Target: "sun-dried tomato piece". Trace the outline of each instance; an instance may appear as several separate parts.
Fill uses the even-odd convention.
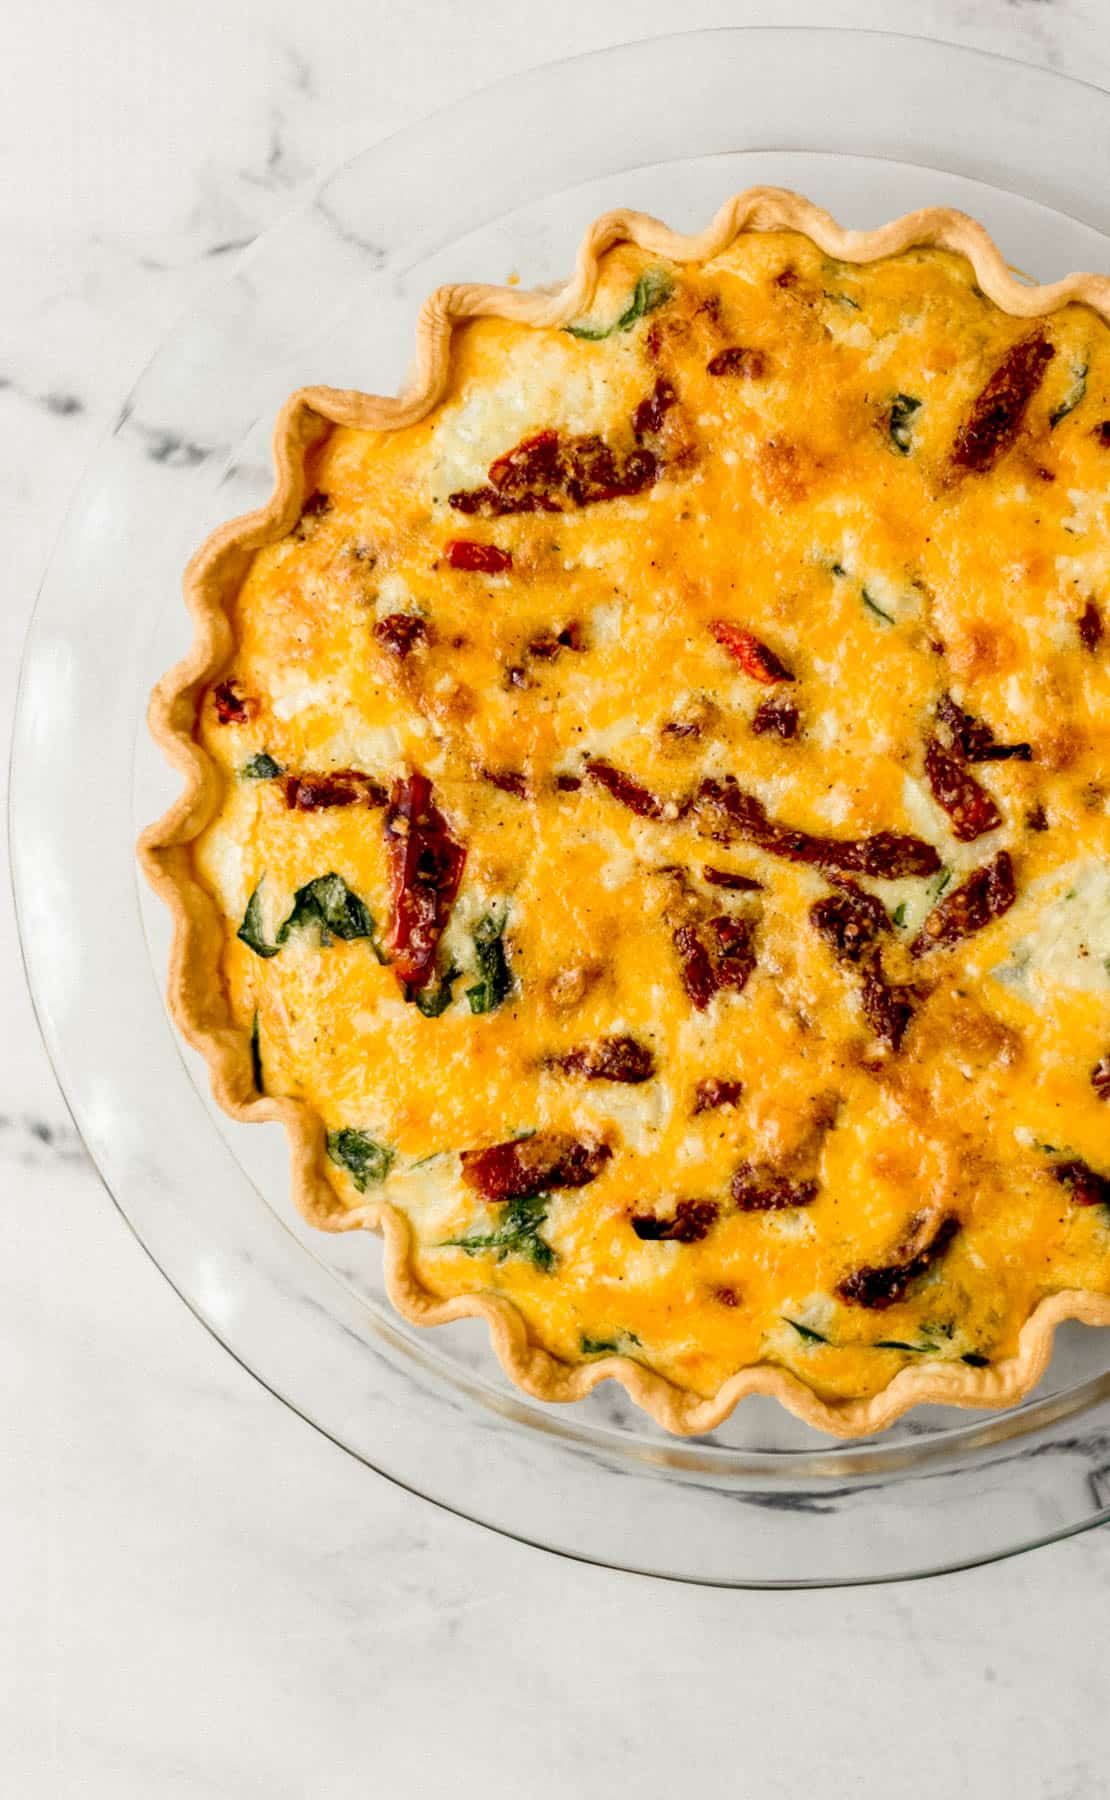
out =
[[[580,790],[583,784],[581,778],[570,774],[557,774],[555,778],[555,786],[558,792],[574,792]]]
[[[448,504],[461,513],[480,513],[496,518],[503,513],[559,513],[559,502],[556,498],[561,472],[558,431],[542,430],[495,458],[489,466],[489,487],[448,495]]]
[[[1095,1171],[1086,1162],[1079,1159],[1071,1159],[1052,1165],[1052,1175],[1066,1189],[1072,1202],[1079,1206],[1110,1205],[1110,1178]]]
[[[558,496],[559,489],[549,486],[546,471],[537,465],[534,472],[536,479],[544,484],[530,489],[514,478],[501,487],[489,484],[470,490],[457,490],[448,495],[448,504],[463,515],[490,518],[539,512],[556,513],[562,510]],[[539,433],[540,440],[553,439],[557,447],[557,433]],[[503,464],[507,457],[498,460]]]
[[[426,622],[417,615],[409,613],[392,613],[378,620],[374,627],[374,635],[390,653],[404,661],[415,646],[427,642],[429,635],[429,629]]]
[[[709,629],[717,641],[739,664],[745,673],[763,685],[794,681],[794,676],[770,649],[748,630],[730,621],[718,619],[710,622]]]
[[[1093,1068],[1090,1077],[1091,1083],[1099,1100],[1110,1101],[1110,1051],[1108,1051]]]
[[[1101,611],[1092,598],[1087,603],[1078,621],[1078,630],[1081,642],[1084,648],[1093,654],[1098,648],[1103,636],[1104,628]]]
[[[738,872],[725,870],[706,864],[702,870],[703,879],[709,884],[736,891],[762,891],[763,883],[752,877]]]
[[[386,789],[371,777],[353,768],[284,776],[282,786],[286,805],[290,810],[313,811],[364,803],[371,808],[385,806],[389,798]]]
[[[951,735],[953,749],[957,749],[966,762],[1013,760],[1029,761],[1032,757],[1032,749],[1029,743],[1001,744],[997,742],[992,728],[958,706],[949,694],[943,693],[937,704],[937,717]]]
[[[447,822],[433,802],[431,784],[424,774],[416,773],[395,782],[384,823],[391,882],[391,926],[388,946],[396,975],[402,984],[414,989],[422,988],[434,975],[436,950],[460,884],[467,850],[451,837]]]
[[[854,882],[844,879],[836,892],[814,903],[810,909],[810,921],[815,929],[839,959],[856,963],[881,932],[891,931],[890,921],[881,901],[863,890]]]
[[[641,817],[659,820],[677,816],[677,808],[667,804],[630,776],[602,758],[587,758],[585,766],[590,776],[632,812]]]
[[[886,1265],[864,1265],[847,1276],[838,1284],[837,1293],[846,1302],[874,1310],[882,1310],[905,1298],[913,1284],[934,1265],[947,1250],[961,1229],[961,1221],[955,1213],[948,1213],[941,1218],[931,1238],[912,1254]],[[911,1224],[911,1235],[921,1227],[919,1221]]]
[[[704,1010],[717,993],[727,990],[742,992],[756,966],[751,921],[730,915],[720,915],[698,924],[682,924],[673,932],[673,941],[678,952],[683,987],[696,1009]]]
[[[883,831],[861,839],[837,839],[809,833],[770,819],[763,804],[730,776],[722,780],[704,779],[693,802],[694,817],[703,834],[726,843],[739,839],[792,862],[888,879],[933,874],[942,866],[935,847],[914,836]]]
[[[952,821],[953,834],[960,842],[970,842],[1002,824],[1002,816],[993,799],[965,767],[961,759],[944,748],[938,739],[934,737],[927,741],[925,753],[925,770],[934,798]]]
[[[744,1161],[738,1165],[730,1180],[730,1192],[738,1209],[747,1212],[775,1211],[808,1206],[817,1198],[819,1182],[813,1177],[794,1179],[767,1165]]]
[[[656,380],[651,394],[637,405],[632,418],[633,434],[639,444],[645,436],[658,433],[662,426],[665,415],[677,402],[678,396],[673,384],[663,375]]]
[[[652,1078],[656,1071],[655,1059],[651,1050],[629,1035],[610,1035],[547,1059],[547,1066],[559,1069],[564,1073],[588,1080],[604,1080],[637,1086]]]
[[[737,992],[742,992],[756,966],[756,958],[752,942],[753,927],[750,920],[730,915],[719,915],[707,921],[702,929],[710,940],[716,984],[719,991],[730,989]]]
[[[762,349],[740,346],[729,346],[712,356],[706,366],[707,373],[712,377],[734,376],[746,379],[761,379],[767,370],[768,360]]]
[[[1049,826],[1048,818],[1043,803],[1038,801],[1028,810],[1025,816],[1025,823],[1028,829],[1037,832],[1045,832]]]
[[[694,1006],[700,1011],[707,1008],[716,991],[716,985],[713,965],[709,952],[695,925],[681,925],[673,932],[673,941],[679,957],[680,971],[683,988]]]
[[[735,1106],[743,1095],[743,1085],[741,1081],[710,1077],[700,1080],[696,1086],[692,1114],[696,1116],[705,1112]]]
[[[613,1153],[609,1145],[599,1140],[580,1141],[565,1133],[539,1132],[481,1150],[463,1152],[460,1160],[463,1183],[481,1193],[486,1200],[497,1203],[530,1197],[551,1189],[582,1188],[597,1178]]]
[[[811,859],[823,868],[863,874],[880,879],[896,879],[933,873],[941,867],[940,858],[934,846],[913,835],[883,831],[858,840],[812,839],[817,851]]]
[[[799,731],[800,716],[797,707],[789,701],[769,699],[760,704],[751,721],[751,729],[754,735],[775,735],[784,740],[793,740]]]
[[[539,511],[557,512],[561,508],[552,500],[544,501],[537,495],[527,493],[515,500],[507,495],[501,495],[491,486],[485,485],[474,489],[453,491],[448,497],[448,503],[455,510],[468,517],[498,518],[509,515]]]
[[[950,463],[952,471],[982,473],[988,472],[1015,439],[1030,401],[1040,385],[1048,365],[1055,353],[1053,345],[1042,333],[1038,332],[1015,343],[1009,348],[973,403],[970,413],[957,432],[951,452]]]
[[[570,441],[565,450],[563,489],[574,504],[580,506],[618,497],[622,490],[621,465],[611,445],[596,432]]]
[[[925,920],[920,932],[910,945],[910,954],[916,958],[937,947],[948,946],[982,929],[993,920],[1004,915],[1014,905],[1016,890],[1011,857],[1007,851],[1001,851],[989,862],[974,870],[964,882],[939,902]]]
[[[659,476],[659,463],[653,451],[639,446],[622,455],[596,433],[562,438],[554,429],[546,429],[528,438],[490,463],[488,485],[472,490],[459,490],[448,496],[450,506],[463,514],[490,517],[539,511],[554,512],[564,511],[567,504],[578,507],[636,494],[651,486]]]
[[[915,1010],[916,994],[912,986],[887,983],[880,956],[876,953],[868,961],[863,971],[861,994],[864,1016],[872,1031],[895,1051],[899,1050]]]
[[[673,1241],[688,1244],[703,1240],[719,1216],[719,1204],[711,1200],[680,1199],[676,1203],[674,1216],[668,1219],[650,1215],[631,1215],[631,1225],[637,1237],[646,1241]]]
[[[650,449],[638,448],[621,457],[599,436],[590,435],[568,440],[565,452],[566,470],[565,493],[575,506],[584,506],[617,498],[633,496],[651,486],[657,478],[659,467],[656,456]]]
[[[452,539],[445,545],[445,556],[450,567],[457,570],[495,574],[503,572],[512,567],[512,553],[492,544],[466,539]]]
[[[213,701],[218,721],[222,724],[241,724],[249,721],[257,712],[258,704],[255,699],[241,694],[235,680],[225,680],[213,688]]]
[[[1103,420],[1094,426],[1091,433],[1102,446],[1110,448],[1110,420]]]
[[[484,767],[481,771],[482,779],[502,791],[521,799],[528,798],[528,785],[526,777],[520,772],[504,770],[499,771]]]
[[[558,431],[548,428],[528,437],[493,461],[488,468],[488,482],[500,497],[510,500],[537,497],[558,484],[561,467],[560,442]]]

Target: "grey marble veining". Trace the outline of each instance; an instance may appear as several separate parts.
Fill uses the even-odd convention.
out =
[[[347,1800],[371,1792],[407,1800],[437,1792],[593,1800],[620,1790],[833,1799],[940,1792],[984,1800],[1093,1800],[1110,1791],[1100,1609],[1110,1595],[1110,1537],[1102,1532],[963,1576],[885,1590],[741,1595],[671,1586],[560,1560],[475,1528],[370,1475],[269,1397],[190,1317],[111,1207],[74,1133],[38,1042],[4,885],[0,909],[0,1176],[7,1205],[0,1269],[0,1590],[0,1788],[22,1800]],[[3,132],[6,276],[0,300],[0,511],[5,529],[5,605],[0,610],[0,707],[11,712],[24,624],[70,490],[101,437],[114,426],[136,373],[177,318],[316,177],[366,144],[482,82],[564,53],[699,23],[877,23],[872,0],[759,5],[756,0],[688,0],[680,21],[662,0],[581,8],[339,0],[307,10],[287,0],[206,0],[178,9],[12,3],[6,12]],[[883,26],[980,45],[1110,84],[1110,13],[1093,0],[887,0]],[[217,445],[198,440],[184,401],[175,411],[126,421],[149,480],[181,483]],[[319,229],[373,262],[384,249],[324,205]]]

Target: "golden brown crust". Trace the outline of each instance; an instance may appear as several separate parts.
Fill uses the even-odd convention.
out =
[[[792,228],[838,259],[865,264],[925,244],[965,255],[984,294],[1003,311],[1022,318],[1043,317],[1070,302],[1086,303],[1110,323],[1110,278],[1077,272],[1045,287],[1017,281],[983,227],[951,209],[922,209],[872,231],[842,230],[826,212],[787,190],[757,187],[728,200],[704,233],[683,237],[647,215],[621,209],[602,216],[586,232],[571,281],[555,295],[472,284],[442,288],[428,298],[418,318],[414,364],[406,386],[396,398],[311,386],[292,395],[279,415],[274,434],[275,489],[265,507],[221,527],[191,559],[183,585],[197,631],[190,654],[157,685],[148,710],[151,732],[185,780],[183,791],[164,816],[144,831],[138,848],[144,872],[174,917],[168,991],[172,1015],[187,1040],[208,1059],[214,1097],[231,1116],[244,1121],[279,1120],[290,1138],[295,1202],[309,1222],[326,1230],[372,1229],[383,1233],[386,1286],[397,1311],[417,1325],[431,1326],[473,1315],[487,1320],[495,1352],[509,1377],[530,1395],[549,1401],[576,1401],[605,1379],[615,1379],[664,1429],[692,1436],[718,1427],[747,1393],[769,1394],[813,1427],[844,1439],[873,1433],[923,1402],[995,1409],[1015,1403],[1035,1385],[1048,1365],[1056,1326],[1065,1319],[1110,1325],[1110,1297],[1072,1290],[1045,1298],[1022,1328],[1017,1354],[982,1370],[962,1364],[904,1368],[870,1399],[827,1403],[795,1375],[767,1363],[738,1372],[704,1400],[625,1356],[615,1354],[570,1366],[531,1341],[523,1317],[508,1299],[479,1293],[440,1299],[419,1283],[412,1266],[409,1224],[402,1213],[384,1200],[341,1212],[324,1170],[325,1134],[319,1115],[297,1100],[257,1096],[248,1035],[232,1022],[218,967],[225,926],[214,902],[193,874],[189,848],[211,820],[219,804],[222,777],[196,737],[197,698],[230,658],[231,635],[226,606],[256,549],[285,535],[298,519],[305,495],[305,457],[332,424],[379,430],[407,426],[430,412],[446,390],[454,326],[467,319],[491,315],[539,326],[561,326],[589,309],[604,251],[625,241],[682,263],[719,256],[740,232]]]

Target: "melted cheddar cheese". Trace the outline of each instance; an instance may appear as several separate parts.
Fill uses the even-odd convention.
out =
[[[627,244],[607,253],[588,318],[563,331],[486,318],[456,331],[448,392],[425,419],[389,433],[334,427],[313,456],[306,514],[288,537],[257,552],[230,612],[235,653],[201,708],[197,732],[226,778],[222,806],[194,849],[196,870],[228,921],[222,968],[235,1020],[254,1035],[263,1091],[307,1100],[331,1132],[336,1207],[358,1206],[371,1184],[412,1222],[414,1271],[434,1295],[483,1290],[512,1298],[536,1341],[567,1362],[618,1348],[703,1397],[736,1370],[764,1361],[791,1368],[828,1399],[872,1395],[906,1362],[1005,1357],[1040,1298],[1065,1287],[1110,1294],[1110,1083],[1095,1079],[1110,1044],[1110,336],[1096,314],[1076,304],[1030,326],[988,303],[961,257],[923,248],[863,267],[834,262],[799,235],[748,232],[713,262],[671,267]],[[435,808],[466,859],[421,1004],[390,958],[394,885],[384,799],[415,770],[429,779]],[[483,1195],[460,1158],[530,1133],[605,1146],[593,1178],[513,1202]],[[575,447],[601,438],[627,491],[577,499],[566,482],[508,511],[490,466],[535,439]],[[928,847],[927,873],[832,867],[704,802],[731,781],[777,826],[844,844],[894,833]],[[366,797],[304,809],[289,802],[289,777],[359,771]],[[591,1079],[582,1051],[630,1039],[651,1067],[643,1080]],[[990,866],[1010,871],[1013,892],[975,921],[951,903]],[[322,875],[338,874],[358,918],[345,937],[302,894]],[[976,789],[982,828],[970,837],[925,759],[930,742],[950,781]],[[707,997],[692,965],[716,958],[730,931],[744,968]],[[837,897],[867,942],[817,926],[814,908]],[[1009,753],[981,758],[960,747],[960,719]],[[501,944],[500,980],[483,989],[482,935]],[[1004,373],[1023,358],[1028,390],[1013,398]]]

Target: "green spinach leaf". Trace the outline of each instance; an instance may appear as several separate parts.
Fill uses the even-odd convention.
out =
[[[242,767],[240,771],[241,776],[248,779],[257,780],[273,779],[283,773],[283,767],[268,752],[260,751],[250,758]]]
[[[622,1354],[627,1346],[641,1347],[641,1341],[636,1333],[621,1329],[614,1332],[613,1336],[608,1339],[593,1338],[583,1332],[580,1336],[580,1353],[584,1355]]]
[[[914,420],[923,403],[919,398],[900,392],[893,398],[888,419],[888,433],[893,446],[900,455],[908,456],[913,448],[913,436]]]
[[[461,971],[451,964],[438,982],[421,989],[412,991],[411,998],[418,1011],[425,1017],[431,1019],[440,1017],[453,1000],[453,983]]]
[[[555,1266],[556,1252],[540,1233],[547,1216],[548,1194],[516,1198],[507,1204],[495,1229],[487,1233],[470,1233],[461,1238],[445,1241],[443,1247],[457,1247],[472,1255],[484,1251],[493,1251],[499,1263],[511,1255],[521,1256],[543,1271],[549,1271]]]
[[[1078,406],[1085,396],[1087,388],[1088,364],[1085,362],[1072,365],[1072,383],[1060,404],[1049,415],[1049,425],[1052,430]]]
[[[804,1342],[827,1345],[830,1341],[827,1337],[812,1329],[790,1318],[783,1316],[784,1322],[790,1325]]]
[[[875,1340],[871,1347],[893,1349],[925,1355],[935,1354],[955,1336],[955,1325],[949,1321],[932,1321],[924,1320],[919,1327],[920,1342],[911,1342],[900,1340]]]
[[[482,1014],[494,1011],[504,1000],[512,988],[512,976],[504,948],[505,914],[498,917],[491,913],[484,915],[475,928],[473,937],[479,982],[467,990],[467,998],[472,1014]]]
[[[363,1194],[369,1185],[377,1185],[385,1180],[395,1159],[395,1151],[390,1147],[379,1143],[357,1128],[346,1127],[327,1134],[327,1153],[330,1159],[349,1173],[357,1190]]]
[[[265,939],[261,907],[261,895],[262,877],[259,881],[248,901],[243,920],[236,934],[256,955],[262,958],[269,958],[277,955],[280,943],[269,944]]]
[[[667,272],[661,269],[647,269],[638,279],[629,305],[615,321],[606,326],[582,325],[569,325],[564,328],[572,336],[589,341],[600,341],[618,332],[626,331],[642,318],[666,302],[673,292],[673,284]]]
[[[277,947],[284,945],[294,929],[318,926],[321,945],[328,946],[334,937],[347,941],[367,938],[379,962],[386,960],[375,939],[375,921],[365,904],[338,874],[330,871],[296,890],[292,909],[277,933]]]
[[[864,585],[860,591],[861,598],[866,608],[889,625],[894,625],[896,621],[894,617],[881,608],[870,594]]]

